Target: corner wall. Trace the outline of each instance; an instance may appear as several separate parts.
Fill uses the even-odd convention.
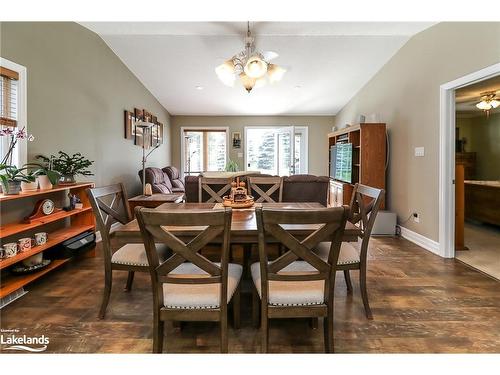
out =
[[[158,116],[159,121],[166,125],[164,143],[148,160],[148,166],[165,166],[170,164],[170,115],[164,108],[109,48],[98,35],[75,23],[35,22],[1,22],[0,27],[0,56],[27,67],[28,131],[36,137],[35,141],[28,144],[28,161],[38,154],[56,154],[60,149],[70,153],[80,152],[95,162],[91,170],[96,174],[87,178],[99,186],[124,181],[130,195],[140,192],[140,183],[137,173],[141,166],[142,151],[140,147],[134,145],[132,140],[124,140],[124,109],[132,110],[136,107],[146,109]],[[85,180],[79,175],[78,180]]]
[[[390,140],[390,159],[387,184],[388,209],[397,213],[400,222],[408,218],[413,211],[420,213],[420,224],[410,220],[402,225],[407,228],[434,241],[438,241],[439,208],[439,91],[440,85],[499,62],[500,58],[500,23],[441,23],[414,36],[397,53],[354,97],[335,117],[335,126],[344,127],[346,123],[354,123],[360,114],[369,115],[377,114],[381,122],[387,123]],[[414,147],[425,146],[425,157],[414,157]]]

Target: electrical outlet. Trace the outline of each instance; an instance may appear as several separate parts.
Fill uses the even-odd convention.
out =
[[[415,212],[411,215],[413,216],[413,221],[417,223],[421,222],[420,221],[420,218],[419,213]]]

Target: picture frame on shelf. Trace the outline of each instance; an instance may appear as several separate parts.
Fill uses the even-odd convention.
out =
[[[232,147],[235,149],[240,149],[241,147],[241,133],[239,132],[233,132],[232,135]]]
[[[124,135],[125,139],[132,139],[133,137],[133,119],[135,119],[133,115],[134,114],[129,111],[125,110],[124,113]]]

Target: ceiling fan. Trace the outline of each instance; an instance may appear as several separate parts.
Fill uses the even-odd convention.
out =
[[[227,86],[233,87],[237,77],[239,77],[242,84],[249,94],[254,87],[256,88],[264,86],[267,82],[274,83],[280,81],[287,70],[275,64],[269,62],[278,57],[278,53],[271,51],[267,51],[259,52],[255,46],[255,40],[251,34],[249,22],[247,22],[247,33],[245,39],[245,49],[236,54],[222,64],[214,69],[219,79]]]

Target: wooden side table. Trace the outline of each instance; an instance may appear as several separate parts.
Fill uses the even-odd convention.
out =
[[[181,203],[184,198],[184,193],[179,193],[165,194],[157,193],[150,196],[140,195],[133,197],[128,200],[130,208],[132,212],[132,216],[136,216],[134,212],[135,207],[140,206],[150,208],[155,208],[162,204],[167,203]]]

